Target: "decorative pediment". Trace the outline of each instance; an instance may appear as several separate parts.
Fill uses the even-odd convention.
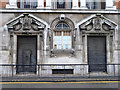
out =
[[[117,24],[103,16],[104,15],[97,14],[95,15],[93,15],[83,20],[78,24],[80,29],[80,30],[84,30],[89,32],[90,30],[90,32],[93,31],[93,32],[98,31],[107,31],[114,30],[116,28]]]
[[[43,22],[36,17],[30,14],[23,14],[19,16],[12,20],[7,23],[8,30],[16,32],[24,32],[22,31],[27,32],[33,31],[31,32],[37,32],[43,30],[44,30],[44,29],[46,26]]]

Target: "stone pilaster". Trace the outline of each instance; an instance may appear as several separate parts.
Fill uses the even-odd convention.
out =
[[[72,9],[79,9],[78,2],[78,0],[71,0],[73,1],[73,5]]]
[[[81,9],[88,9],[86,6],[86,0],[81,0],[80,3],[81,3],[80,8]]]
[[[51,0],[46,0],[46,9],[51,9]]]
[[[37,8],[40,9],[40,8],[43,9],[44,7],[44,0],[38,0],[38,4]]]

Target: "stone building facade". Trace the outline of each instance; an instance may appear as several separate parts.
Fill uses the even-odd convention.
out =
[[[0,10],[1,21],[0,30],[0,63],[3,64],[23,65],[52,64],[49,66],[40,67],[40,73],[37,66],[15,66],[12,68],[9,66],[3,67],[0,74],[7,75],[11,75],[12,70],[14,71],[14,75],[30,73],[33,73],[37,74],[41,73],[45,75],[51,75],[57,72],[61,74],[61,70],[67,70],[71,72],[75,75],[79,74],[86,75],[90,72],[104,72],[111,75],[116,67],[115,72],[117,75],[120,68],[120,65],[115,65],[115,67],[111,64],[119,64],[120,53],[120,11],[114,5],[112,0],[106,0],[106,2],[100,2],[89,4],[92,3],[85,0],[80,1],[78,0],[74,0],[70,3],[63,0],[60,1],[61,4],[59,4],[59,0],[55,4],[50,0],[46,0],[46,2],[43,0],[38,0],[37,3],[32,5],[37,7],[33,8],[31,7],[25,8],[30,5],[19,3],[21,7],[18,8],[17,0],[9,0],[9,4],[6,4],[6,8]],[[64,64],[69,66],[64,67],[59,65],[60,64]],[[67,2],[70,9],[66,8]],[[101,7],[96,7],[95,5],[99,5],[100,3]],[[58,66],[54,66],[54,64],[58,64],[58,65]],[[74,68],[72,65],[69,64],[74,64]],[[102,3],[107,3],[103,5]],[[93,6],[90,5],[94,5],[94,9]],[[100,8],[105,7],[102,9]],[[109,64],[111,65],[105,65]]]

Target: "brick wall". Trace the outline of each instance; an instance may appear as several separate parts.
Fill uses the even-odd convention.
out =
[[[115,6],[116,4],[117,9],[120,9],[120,0],[116,0]]]
[[[7,0],[0,0],[0,8],[5,8],[7,3],[8,3]]]

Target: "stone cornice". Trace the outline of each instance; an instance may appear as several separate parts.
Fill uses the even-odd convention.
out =
[[[24,12],[29,13],[72,13],[70,14],[75,13],[77,13],[90,14],[88,13],[93,14],[99,13],[104,14],[120,14],[120,10],[84,10],[78,9],[74,10],[70,9],[62,9],[58,10],[54,9],[31,9],[33,10],[29,9],[24,10],[26,9],[1,9],[0,12],[3,13],[26,13]]]

